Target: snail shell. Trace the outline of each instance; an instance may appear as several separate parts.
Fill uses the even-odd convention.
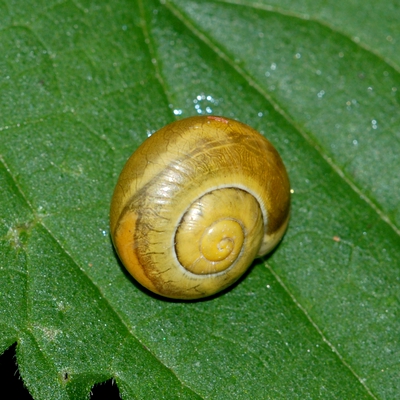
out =
[[[247,269],[255,257],[263,256],[274,248],[284,234],[289,218],[290,188],[287,173],[280,156],[270,142],[249,126],[228,118],[211,116],[200,116],[185,119],[169,124],[152,135],[130,157],[121,173],[112,198],[110,217],[111,233],[114,245],[122,262],[134,278],[149,290],[166,297],[181,299],[194,299],[209,296],[226,288],[237,280]]]

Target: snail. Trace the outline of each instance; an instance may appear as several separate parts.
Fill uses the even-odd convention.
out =
[[[286,229],[289,217],[290,189],[287,172],[278,153],[269,141],[251,127],[229,118],[213,116],[197,116],[180,120],[167,125],[148,138],[130,157],[120,175],[112,198],[110,214],[110,228],[114,246],[124,266],[139,283],[153,292],[166,297],[178,299],[196,299],[212,295],[232,285],[247,269],[256,257],[260,257],[271,251],[281,239]]]

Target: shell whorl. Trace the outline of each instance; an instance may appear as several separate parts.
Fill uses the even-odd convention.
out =
[[[168,297],[188,299],[209,296],[229,286],[243,274],[255,257],[265,254],[275,246],[285,231],[289,214],[289,183],[285,168],[278,154],[271,144],[257,132],[248,126],[226,118],[216,117],[192,117],[166,126],[146,140],[131,157],[123,169],[114,192],[111,209],[111,233],[115,247],[122,261],[131,274],[143,285],[154,292]]]
[[[181,220],[175,235],[175,247],[177,259],[181,266],[192,273],[200,275],[224,273],[230,268],[245,269],[255,257],[260,247],[263,234],[263,225],[261,211],[257,202],[252,195],[240,189],[230,188],[212,190],[201,197],[192,204]]]

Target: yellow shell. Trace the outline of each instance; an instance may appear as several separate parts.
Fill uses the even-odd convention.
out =
[[[152,135],[130,157],[121,173],[112,198],[110,217],[111,235],[117,252],[122,262],[134,278],[148,289],[163,296],[179,299],[195,299],[212,295],[226,288],[237,280],[247,269],[255,257],[263,256],[274,248],[284,234],[289,218],[290,190],[288,177],[280,156],[270,142],[249,126],[227,118],[212,116],[200,116],[185,119],[169,124]]]

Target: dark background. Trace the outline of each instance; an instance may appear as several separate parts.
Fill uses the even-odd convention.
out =
[[[0,376],[1,398],[4,400],[14,399],[23,400],[32,400],[32,397],[24,386],[16,364],[16,357],[15,353],[16,345],[15,343],[0,356]],[[119,400],[120,398],[118,389],[116,383],[112,384],[111,380],[106,381],[108,382],[96,385],[92,389],[92,393],[90,397],[91,400],[98,400],[106,398],[109,400]]]

